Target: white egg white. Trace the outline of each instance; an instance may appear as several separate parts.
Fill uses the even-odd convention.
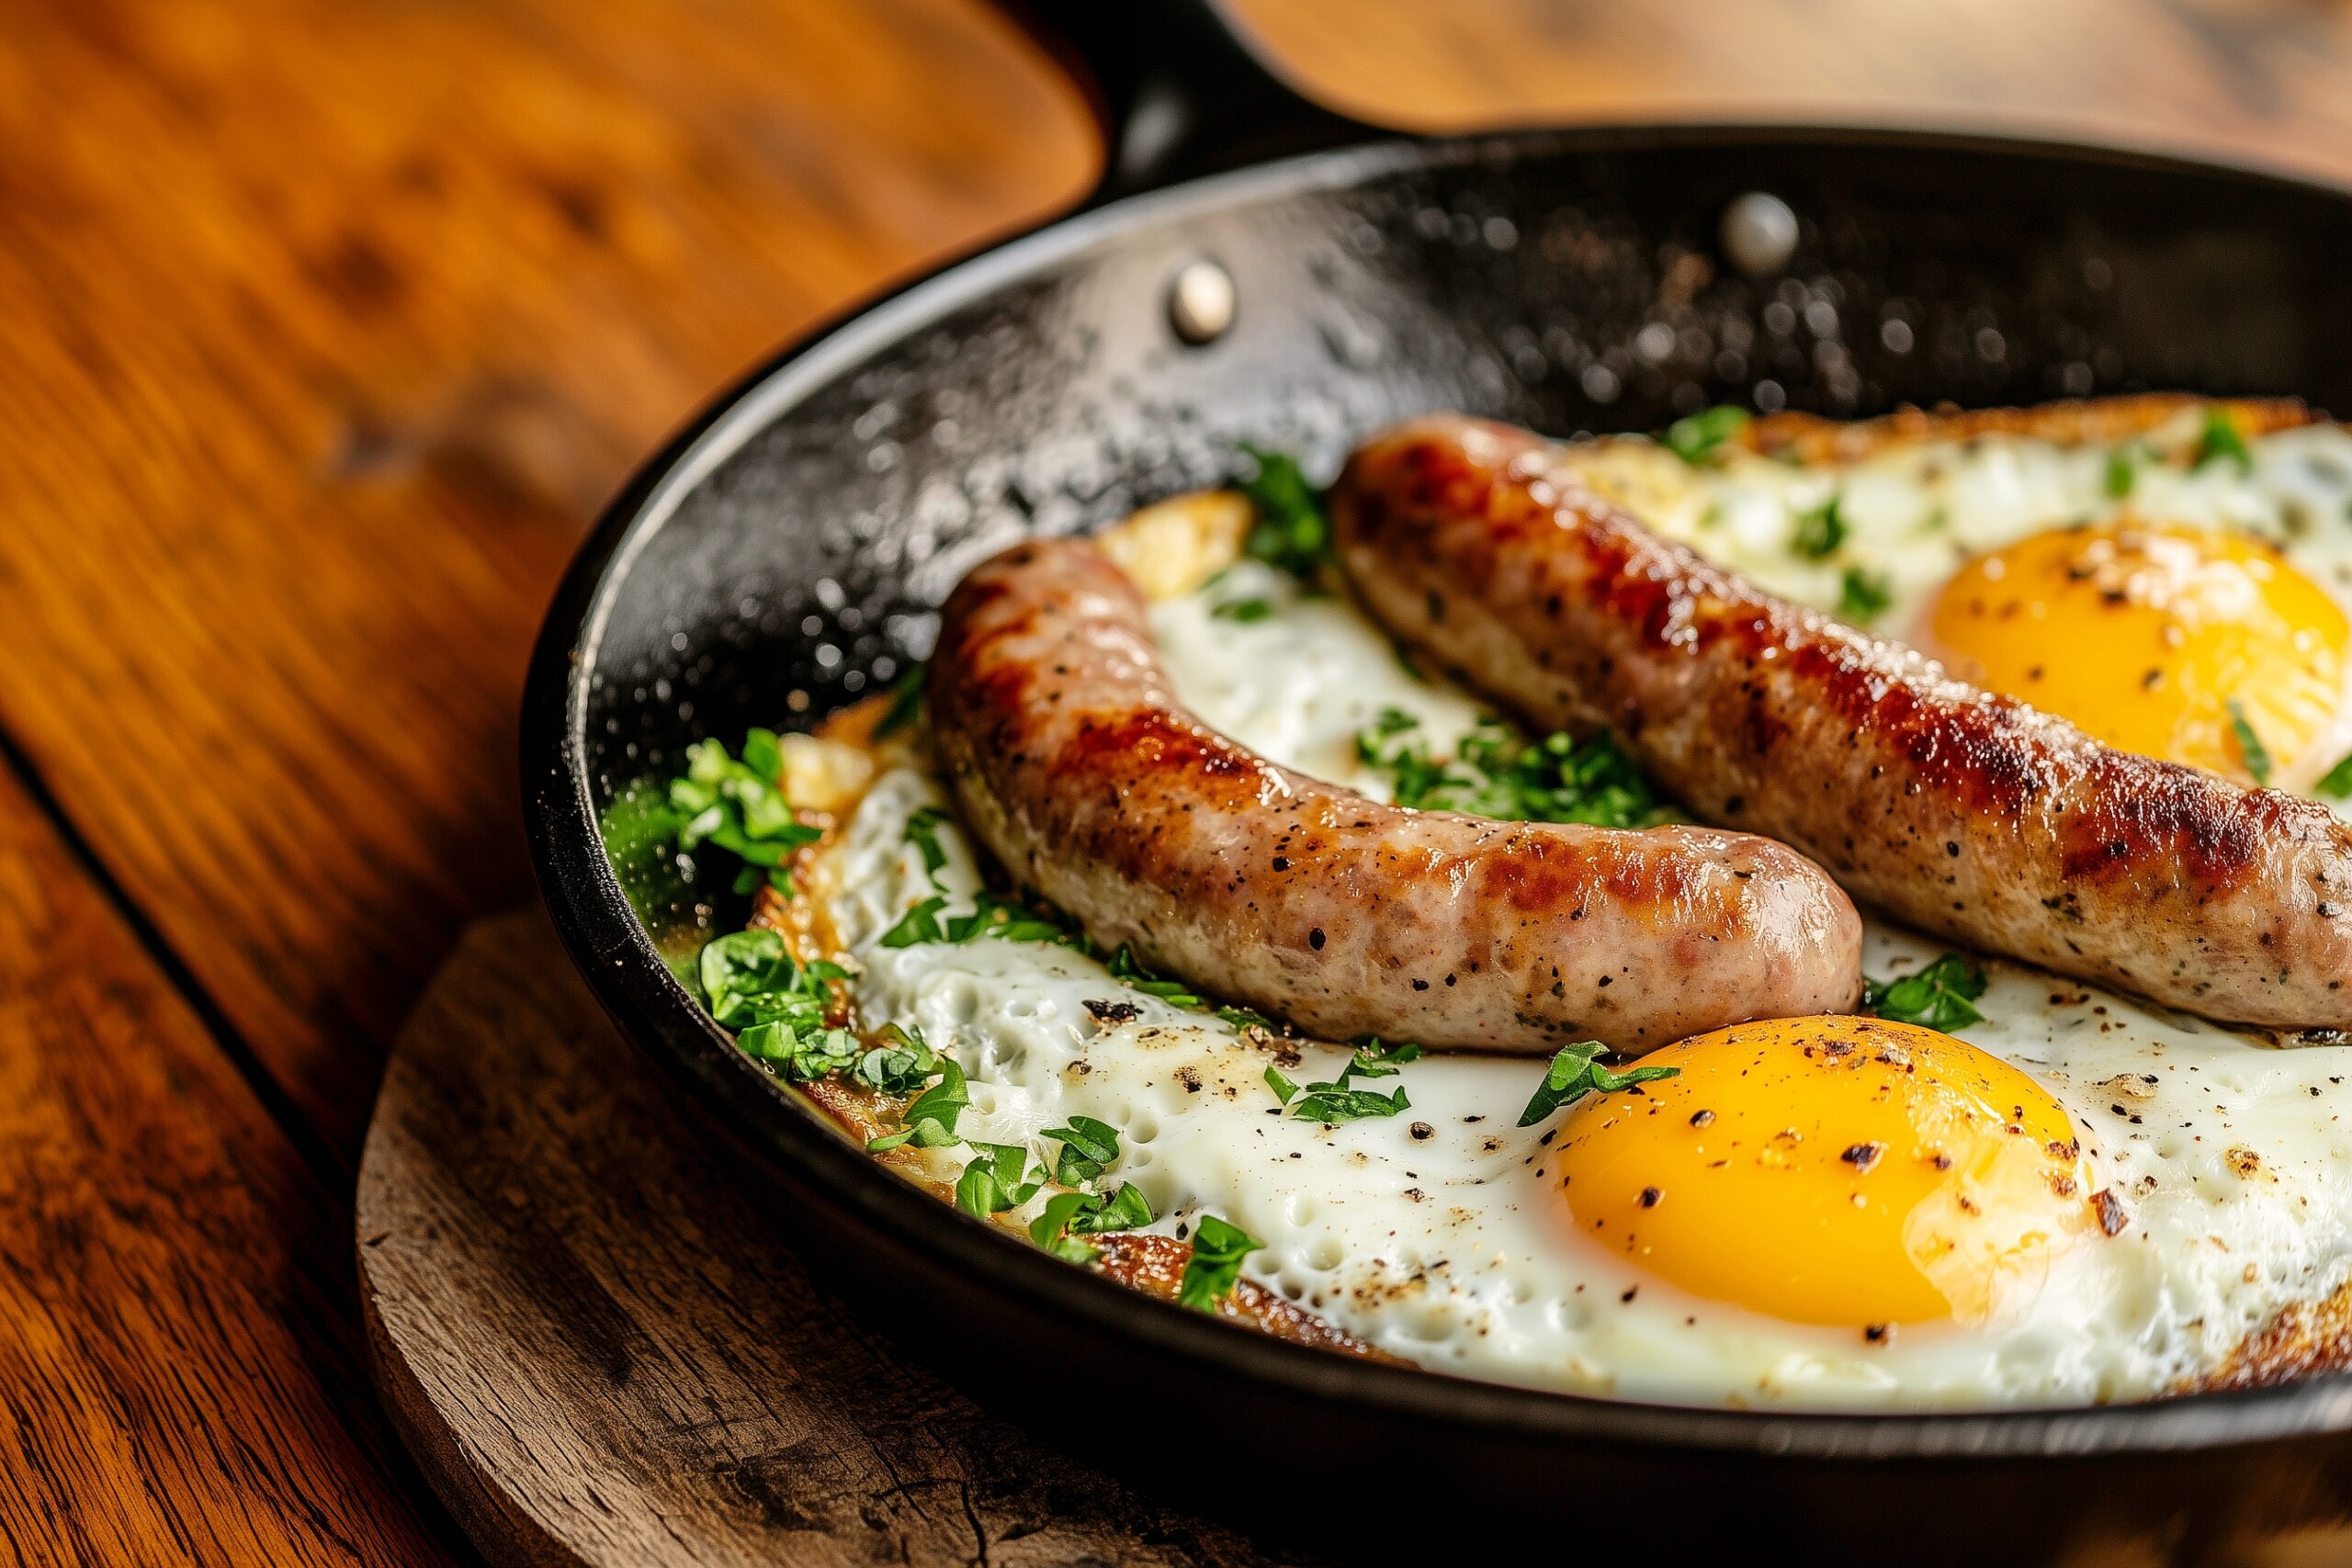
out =
[[[811,880],[860,970],[854,998],[865,1023],[913,1025],[957,1056],[972,1080],[967,1137],[1046,1148],[1037,1134],[1076,1112],[1122,1129],[1125,1153],[1113,1176],[1140,1186],[1167,1233],[1215,1213],[1263,1240],[1245,1272],[1372,1344],[1430,1369],[1524,1385],[1682,1403],[1791,1407],[1945,1407],[2071,1404],[2152,1396],[2204,1378],[2286,1307],[2327,1297],[2352,1276],[2352,1047],[2290,1048],[2022,967],[1991,962],[1984,1020],[1962,1037],[2025,1070],[2067,1109],[2100,1183],[2123,1198],[2128,1225],[2072,1250],[2029,1308],[1997,1325],[1909,1325],[1882,1345],[1850,1331],[1794,1325],[1684,1293],[1579,1237],[1566,1218],[1547,1150],[1560,1118],[1516,1126],[1544,1066],[1532,1059],[1434,1055],[1401,1068],[1409,1111],[1330,1128],[1286,1115],[1263,1077],[1272,1055],[1209,1012],[1176,1007],[1120,983],[1099,963],[1061,946],[989,940],[888,949],[878,939],[932,885],[905,831],[910,812],[947,802],[935,779],[902,768],[879,778]],[[1155,605],[1152,623],[1181,696],[1210,724],[1277,761],[1378,795],[1384,779],[1357,758],[1353,737],[1389,706],[1413,713],[1442,752],[1483,716],[1466,694],[1413,673],[1354,609],[1247,561],[1197,593]],[[1842,475],[1851,556],[1895,574],[1901,615],[1966,553],[2104,508],[2100,458],[2031,443],[1988,441],[1886,453]],[[2329,426],[2256,442],[2252,479],[2152,469],[2142,482],[2167,486],[2165,513],[2256,528],[2279,539],[2316,580],[2352,590],[2352,441]],[[1786,554],[1789,520],[1838,481],[1756,458],[1739,461],[1668,515],[1673,531],[1777,592],[1834,604],[1836,576]],[[972,850],[951,824],[939,829],[949,915],[968,910],[980,882]],[[1939,951],[1905,931],[1871,925],[1865,967],[1893,977]],[[1310,1044],[1287,1077],[1330,1077],[1345,1053]],[[1131,1021],[1099,1023],[1086,1003],[1131,1003]],[[970,1152],[951,1147],[928,1156],[950,1177]]]

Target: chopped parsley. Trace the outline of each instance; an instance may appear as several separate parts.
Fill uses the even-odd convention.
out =
[[[924,864],[925,870],[934,887],[940,886],[939,874],[946,863],[946,856],[937,838],[937,828],[948,819],[944,812],[934,807],[924,806],[914,810],[908,818],[905,829],[906,840],[917,848]]]
[[[919,852],[934,893],[910,907],[880,939],[882,945],[898,949],[930,942],[963,943],[984,938],[1027,942],[1054,942],[1089,950],[1085,939],[1057,911],[1046,907],[1001,898],[984,889],[976,894],[972,912],[942,919],[948,897],[940,875],[948,859],[939,838],[939,828],[953,821],[948,814],[936,807],[923,806],[909,814],[904,831],[905,840]]]
[[[689,853],[707,842],[734,854],[745,863],[734,886],[738,894],[752,892],[763,879],[787,893],[791,885],[786,863],[793,852],[821,838],[820,830],[797,821],[782,787],[783,753],[779,738],[771,730],[754,728],[748,731],[740,761],[719,742],[707,739],[687,748],[688,773],[670,783],[666,803],[677,818],[676,839],[680,851]]]
[[[846,970],[828,962],[796,964],[778,931],[756,928],[722,936],[704,945],[695,971],[707,1009],[716,1022],[737,1032],[737,1044],[748,1055],[794,1080],[806,1081],[847,1068],[858,1056],[857,1041],[848,1031],[826,1025],[831,1004],[830,983],[848,977]]]
[[[700,741],[687,748],[687,772],[668,783],[658,814],[639,795],[641,808],[630,814],[631,852],[640,852],[657,838],[673,840],[683,854],[709,844],[744,862],[734,886],[737,894],[753,893],[763,883],[790,893],[789,856],[821,837],[820,830],[797,820],[783,788],[784,750],[776,732],[755,727],[747,732],[740,760],[716,740]],[[765,928],[722,934],[703,945],[690,974],[714,1021],[732,1032],[744,1053],[787,1078],[803,1082],[849,1068],[861,1050],[854,1034],[826,1022],[834,1004],[830,987],[848,972],[833,963],[796,963],[781,933]]]
[[[1645,828],[1674,819],[1623,749],[1605,732],[1581,743],[1564,731],[1530,742],[1498,721],[1487,720],[1461,740],[1452,760],[1434,758],[1414,716],[1391,707],[1357,737],[1358,756],[1365,764],[1388,775],[1395,803],[1416,809],[1450,809],[1498,819],[1575,823],[1617,828]]]
[[[1088,949],[1087,941],[1063,920],[1060,912],[1002,900],[984,891],[976,896],[976,907],[971,914],[954,918],[945,923],[944,941],[960,944],[982,938],[1018,942],[1048,942]]]
[[[1846,620],[1866,625],[1892,604],[1891,582],[1886,573],[1867,571],[1859,567],[1849,567],[1844,573],[1841,584],[1839,614]]]
[[[881,946],[897,949],[925,943],[944,942],[948,939],[938,917],[946,901],[943,896],[934,894],[909,908],[880,939]]]
[[[1255,520],[1243,546],[1246,554],[1305,579],[1318,577],[1330,554],[1330,528],[1323,499],[1307,480],[1295,457],[1244,445],[1242,450],[1255,464],[1255,472],[1240,488],[1253,507]]]
[[[933,1052],[931,1066],[939,1078],[908,1105],[900,1131],[869,1141],[868,1152],[882,1153],[906,1145],[924,1148],[946,1146],[961,1141],[955,1129],[962,1112],[969,1106],[968,1087],[962,1067],[952,1058]]]
[[[1916,974],[1889,983],[1865,977],[1863,1010],[1884,1019],[1919,1025],[1948,1033],[1984,1021],[1973,1003],[1984,995],[1988,984],[1982,966],[1958,953],[1946,953]]]
[[[1725,443],[1736,437],[1750,421],[1747,411],[1734,405],[1718,405],[1674,422],[1664,434],[1663,444],[1687,463],[1696,466],[1712,458]]]
[[[1265,1080],[1291,1117],[1318,1121],[1329,1126],[1362,1120],[1392,1116],[1411,1107],[1401,1084],[1390,1095],[1350,1087],[1351,1077],[1377,1077],[1396,1076],[1398,1066],[1419,1058],[1421,1047],[1408,1043],[1384,1048],[1375,1038],[1358,1049],[1342,1066],[1335,1081],[1295,1085],[1272,1065],[1266,1068]]]
[[[1833,494],[1819,506],[1798,514],[1792,538],[1792,548],[1801,558],[1811,560],[1823,560],[1836,553],[1845,542],[1848,527],[1842,514],[1842,491]]]
[[[2202,429],[2191,460],[2192,468],[2201,468],[2215,461],[2227,460],[2234,464],[2242,474],[2251,472],[2252,456],[2230,412],[2219,404],[2208,404],[2204,410]]]
[[[1072,1262],[1087,1262],[1094,1257],[1094,1248],[1075,1237],[1135,1228],[1150,1224],[1153,1216],[1148,1201],[1132,1183],[1122,1184],[1114,1193],[1093,1190],[1107,1168],[1120,1156],[1119,1134],[1114,1128],[1091,1118],[1073,1115],[1068,1126],[1046,1129],[1041,1135],[1063,1145],[1050,1179],[1072,1190],[1049,1198],[1029,1227],[1035,1244]]]
[[[877,739],[887,738],[915,724],[922,717],[925,665],[918,662],[911,665],[894,685],[889,704],[872,733]]]
[[[1274,607],[1271,601],[1263,597],[1250,597],[1219,603],[1210,612],[1213,618],[1228,620],[1242,624],[1250,624],[1267,619],[1274,614]]]
[[[881,1093],[898,1096],[912,1095],[939,1072],[941,1057],[924,1041],[920,1031],[891,1024],[884,1027],[877,1037],[888,1043],[867,1050],[856,1062],[852,1074],[859,1082]]]
[[[1055,943],[1094,956],[1094,944],[1058,910],[1030,894],[1025,902],[1001,898],[983,889],[977,894],[971,913],[943,919],[948,897],[943,889],[910,906],[879,939],[881,946],[897,949],[925,943],[964,943],[982,939]],[[1182,1009],[1209,1010],[1236,1029],[1277,1029],[1273,1021],[1252,1009],[1211,1006],[1184,982],[1161,977],[1147,967],[1124,944],[1106,960],[1111,976],[1128,987]],[[934,889],[942,886],[937,874],[947,860],[937,835],[941,826],[953,820],[937,807],[923,807],[909,815],[905,838],[919,850]]]
[[[1107,964],[1111,976],[1133,988],[1180,1008],[1199,1009],[1204,1005],[1201,998],[1193,994],[1183,982],[1158,977],[1136,960],[1128,945],[1121,944]]]
[[[1095,1248],[1077,1236],[1135,1229],[1150,1224],[1154,1216],[1146,1197],[1131,1183],[1125,1183],[1113,1193],[1066,1191],[1048,1199],[1029,1228],[1032,1240],[1039,1247],[1070,1262],[1086,1263],[1096,1255]]]
[[[740,1049],[797,1081],[808,1081],[847,1069],[859,1058],[859,1041],[847,1029],[798,1030],[779,1021],[753,1024],[737,1036]]]
[[[1541,1084],[1524,1110],[1517,1125],[1524,1128],[1538,1123],[1556,1111],[1579,1100],[1589,1092],[1615,1093],[1642,1082],[1654,1081],[1679,1076],[1679,1067],[1634,1066],[1621,1073],[1604,1067],[1599,1059],[1607,1050],[1600,1042],[1589,1041],[1565,1046],[1555,1055]]]
[[[2107,456],[2104,471],[2104,490],[2108,497],[2120,501],[2130,496],[2136,486],[2138,466],[2134,451],[2129,446],[2114,448]]]
[[[956,1206],[969,1214],[983,1219],[1026,1203],[1042,1186],[1042,1179],[1033,1175],[1024,1178],[1029,1157],[1025,1147],[973,1141],[968,1145],[979,1154],[967,1165],[953,1191]]]
[[[1245,1231],[1215,1215],[1204,1213],[1199,1216],[1189,1258],[1179,1287],[1178,1303],[1195,1310],[1215,1313],[1217,1303],[1231,1294],[1238,1280],[1241,1263],[1249,1253],[1261,1249],[1266,1245]]]
[[[1107,1193],[1091,1190],[1120,1155],[1120,1133],[1107,1123],[1077,1114],[1042,1135],[1060,1146],[1049,1172],[1020,1146],[966,1140],[956,1127],[970,1100],[967,1076],[955,1059],[932,1047],[918,1031],[887,1024],[869,1043],[827,1020],[835,1010],[831,984],[850,977],[840,964],[796,962],[780,931],[753,927],[706,942],[690,973],[714,1021],[735,1032],[740,1049],[797,1082],[840,1075],[879,1094],[907,1100],[899,1128],[867,1143],[869,1153],[967,1145],[974,1153],[955,1184],[954,1201],[965,1213],[985,1218],[1027,1205],[1050,1182],[1074,1189],[1049,1196],[1028,1230],[1039,1247],[1073,1263],[1091,1261],[1096,1250],[1079,1237],[1148,1225],[1154,1218],[1148,1199],[1131,1183]],[[688,748],[689,771],[662,792],[641,790],[622,822],[633,855],[674,840],[683,852],[711,843],[747,862],[739,892],[754,890],[763,872],[781,891],[791,891],[784,864],[792,851],[821,836],[794,818],[782,787],[783,747],[774,731],[752,729],[739,760],[715,740]],[[987,938],[1061,942],[1091,953],[1091,946],[1056,912],[979,893],[973,913],[944,921],[946,811],[925,805],[910,813],[904,832],[934,891],[908,908],[880,940],[888,948]],[[1204,1005],[1180,985],[1150,977],[1123,949],[1111,967],[1130,984],[1185,1007]],[[920,668],[903,678],[877,734],[912,723],[920,704]],[[1221,1287],[1212,1278],[1200,1288],[1223,1294],[1250,1242],[1234,1256]],[[1267,1021],[1245,1010],[1221,1010],[1237,1027]]]
[[[696,967],[707,1008],[715,1021],[726,1027],[740,1028],[755,1021],[755,999],[772,994],[788,994],[796,977],[797,967],[779,932],[757,928],[720,936],[703,946]]]
[[[1091,1261],[1095,1249],[1073,1237],[1148,1225],[1154,1216],[1148,1201],[1131,1183],[1107,1193],[1090,1190],[1120,1154],[1118,1130],[1091,1118],[1072,1115],[1067,1126],[1046,1130],[1042,1135],[1063,1145],[1050,1173],[1021,1146],[962,1139],[956,1127],[969,1100],[967,1078],[956,1061],[931,1048],[919,1032],[888,1025],[877,1036],[886,1043],[855,1058],[852,1076],[879,1092],[902,1095],[923,1089],[907,1108],[901,1130],[868,1143],[869,1152],[881,1153],[907,1145],[926,1148],[966,1143],[976,1154],[957,1178],[953,1195],[956,1208],[982,1219],[1020,1207],[1034,1199],[1049,1181],[1074,1189],[1049,1197],[1028,1230],[1038,1246],[1071,1262]]]
[[[2352,797],[2352,755],[2347,755],[2337,762],[2313,786],[2318,794],[2339,799]]]
[[[1093,1118],[1074,1114],[1067,1126],[1046,1129],[1040,1136],[1061,1143],[1062,1148],[1053,1170],[1053,1179],[1064,1186],[1077,1187],[1096,1181],[1120,1156],[1120,1136],[1117,1130]]]
[[[2258,786],[2267,786],[2272,771],[2272,760],[2266,747],[2254,729],[2240,703],[2233,697],[2225,704],[2231,721],[2232,729],[2248,773]]]

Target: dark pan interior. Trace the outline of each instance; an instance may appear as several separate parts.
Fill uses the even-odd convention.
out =
[[[1317,156],[1101,210],[947,272],[783,359],[719,403],[615,504],[553,609],[526,699],[525,781],[544,888],[574,953],[626,1028],[675,1066],[809,1204],[812,1248],[848,1251],[870,1284],[953,1289],[969,1348],[1000,1358],[1057,1303],[1063,1357],[1113,1377],[1199,1378],[1200,1325],[1139,1301],[1108,1314],[1078,1273],[986,1234],[843,1151],[701,1021],[651,956],[733,915],[724,891],[636,875],[624,906],[595,847],[592,818],[635,780],[674,771],[686,742],[761,724],[800,728],[883,686],[929,649],[933,608],[966,567],[1023,532],[1080,530],[1233,472],[1238,442],[1289,447],[1327,476],[1353,438],[1392,416],[1450,406],[1558,432],[1650,429],[1718,400],[1865,416],[1909,402],[1986,405],[2155,389],[2290,396],[2352,412],[2352,200],[2309,186],[2131,158],[1943,138],[1706,130],[1546,135]],[[1871,1463],[1884,1495],[1857,1517],[1899,1530],[1955,1455],[2139,1454],[2140,1468],[2040,1483],[2028,1466],[1978,1475],[1974,1495],[2072,1521],[2136,1513],[2088,1483],[2196,1495],[2179,1455],[2202,1447],[2197,1474],[2232,1477],[2231,1517],[2290,1506],[2339,1514],[2343,1476],[2341,1384],[2080,1417],[1742,1419],[1474,1390],[1436,1378],[1296,1368],[1298,1352],[1218,1334],[1214,1360],[1279,1392],[1245,1407],[1253,1421],[1329,1418],[1327,1457],[1372,1456],[1409,1431],[1452,1434],[1446,1473],[1461,1496],[1539,1502],[1547,1465],[1638,1450],[1657,1477],[1689,1444],[1704,1477],[1738,1454],[1762,1465],[1718,1505],[1816,1530],[1851,1506],[1761,1455]],[[1797,253],[1781,275],[1749,279],[1724,264],[1716,235],[1726,202],[1749,189],[1781,196],[1802,220]],[[1165,315],[1170,275],[1201,255],[1229,269],[1239,299],[1233,329],[1205,348],[1182,344]]]

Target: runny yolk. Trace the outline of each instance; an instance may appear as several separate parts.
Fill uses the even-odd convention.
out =
[[[2057,1258],[2096,1226],[2089,1172],[2066,1111],[2023,1072],[1961,1041],[1922,1027],[1867,1018],[1818,1017],[1741,1024],[1664,1047],[1643,1059],[1680,1072],[1632,1091],[1593,1096],[1570,1111],[1559,1145],[1560,1194],[1579,1234],[1687,1292],[1787,1321],[1861,1328],[1948,1319],[1974,1324],[2007,1319],[2041,1290]]]
[[[2215,771],[2245,783],[2267,781],[2293,787],[2307,784],[2334,761],[2345,693],[2348,619],[2334,599],[2265,542],[2240,533],[2128,520],[2041,534],[1971,560],[1939,591],[1919,627],[1918,644],[1959,677],[2067,718],[2095,737],[2120,748]],[[2242,717],[2259,744],[2251,750],[2237,730]]]

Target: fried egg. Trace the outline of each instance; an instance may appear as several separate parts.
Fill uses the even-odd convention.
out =
[[[2215,412],[2190,405],[2143,434],[2118,445],[2068,445],[2016,434],[1888,444],[1854,462],[1800,466],[1737,446],[1694,465],[1647,441],[1612,438],[1566,449],[1592,485],[1657,529],[1777,593],[1914,644],[1963,678],[2064,716],[2109,743],[2253,782],[2305,790],[2352,750],[2352,701],[2346,701],[2352,593],[2352,436],[2337,424],[2310,424],[2205,451]]]
[[[1747,1023],[1670,1045],[1643,1060],[1677,1075],[1586,1098],[1521,1124],[1544,1065],[1460,1053],[1402,1066],[1406,1110],[1330,1127],[1291,1112],[1266,1077],[1333,1078],[1347,1049],[1266,1037],[1148,991],[1069,947],[1004,940],[885,945],[882,935],[936,889],[953,918],[976,907],[981,869],[951,818],[931,832],[945,863],[933,871],[908,829],[949,801],[921,767],[894,766],[875,780],[806,882],[852,961],[860,1021],[917,1029],[955,1054],[970,1081],[964,1137],[1047,1152],[1045,1129],[1087,1115],[1122,1131],[1111,1179],[1135,1182],[1169,1235],[1216,1214],[1261,1240],[1242,1272],[1364,1342],[1428,1369],[1533,1387],[1676,1403],[1788,1408],[1933,1408],[2075,1404],[2146,1397],[2247,1377],[2250,1346],[2352,1296],[2351,1046],[2281,1043],[2007,963],[1987,962],[1980,1021],[1949,1034],[1873,1017]],[[2103,456],[2012,437],[1890,450],[1831,472],[1742,454],[1703,468],[1636,443],[1598,443],[1580,457],[1647,519],[1770,588],[1835,610],[1852,570],[1873,574],[1875,623],[1934,641],[1945,658],[2125,743],[2243,775],[2242,719],[2280,773],[2308,782],[2340,746],[2346,593],[2352,584],[2352,438],[2321,426],[2253,441],[2245,474],[2147,464],[2125,509]],[[1381,796],[1389,783],[1355,738],[1396,709],[1442,752],[1489,716],[1467,694],[1411,671],[1353,607],[1247,559],[1151,610],[1176,694],[1207,722],[1275,761]],[[1871,925],[1865,969],[1887,980],[1919,972],[1940,950],[1904,930]],[[1834,496],[1839,536],[1820,559],[1791,544]],[[952,1182],[968,1149],[902,1150],[915,1174]]]

